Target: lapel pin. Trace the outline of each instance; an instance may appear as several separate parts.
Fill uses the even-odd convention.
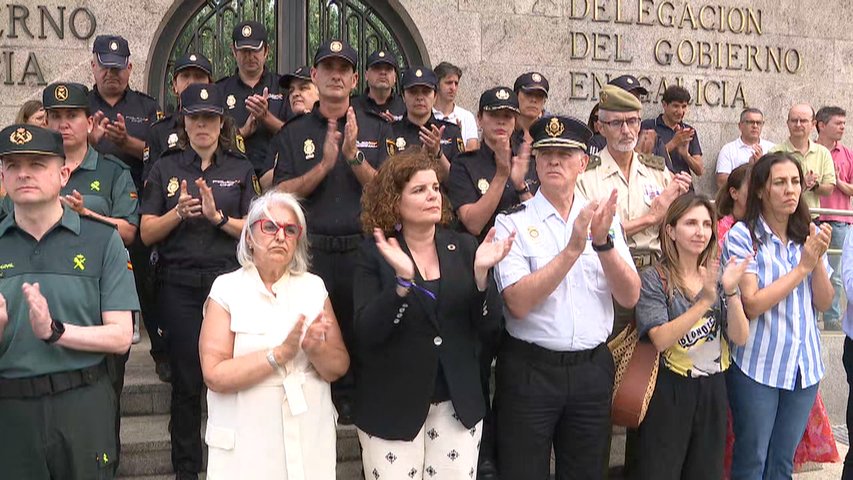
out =
[[[454,244],[448,244],[447,249],[450,251],[455,251],[456,249],[456,245]]]

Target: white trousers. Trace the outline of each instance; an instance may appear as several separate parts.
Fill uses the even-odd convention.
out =
[[[441,403],[431,405],[424,425],[412,441],[390,441],[369,435],[359,429],[358,434],[362,449],[363,464],[366,480],[403,480],[407,479],[422,480],[470,480],[476,477],[479,450],[482,431],[482,420],[469,430],[457,418],[451,402],[446,401]]]

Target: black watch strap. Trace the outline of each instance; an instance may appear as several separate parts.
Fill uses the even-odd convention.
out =
[[[610,250],[614,248],[614,243],[612,238],[609,234],[604,244],[600,245],[596,245],[595,243],[592,243],[592,247],[594,251],[599,252],[605,252]]]
[[[221,214],[221,219],[219,223],[217,223],[216,227],[221,229],[224,225],[228,223],[229,219],[229,217],[221,210],[219,210],[220,216]]]
[[[48,344],[52,344],[58,341],[65,332],[65,328],[64,324],[60,321],[52,318],[51,327],[51,336],[43,341]]]

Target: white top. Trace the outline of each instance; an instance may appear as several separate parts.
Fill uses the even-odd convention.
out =
[[[473,113],[455,104],[453,110],[450,115],[445,115],[440,111],[434,108],[433,113],[436,119],[455,123],[460,126],[462,133],[463,140],[466,142],[471,139],[479,139],[477,122]]]
[[[294,480],[324,480],[335,478],[336,444],[335,414],[329,383],[323,380],[310,363],[301,348],[297,356],[286,364],[283,373],[272,373],[257,385],[235,393],[225,394],[208,391],[208,419],[205,440],[209,447],[207,478],[211,480],[242,478],[270,478]],[[306,316],[305,329],[314,320],[323,308],[327,295],[323,280],[313,274],[285,275],[272,286],[275,296],[267,290],[255,268],[249,267],[219,276],[212,285],[209,298],[231,314],[231,331],[235,334],[233,358],[276,347],[284,341],[301,314]]]
[[[509,334],[515,338],[555,351],[575,351],[592,349],[604,342],[612,331],[614,311],[611,290],[606,278],[597,252],[593,251],[591,237],[587,235],[586,248],[556,289],[524,318],[515,318],[505,307],[506,328]],[[517,235],[509,253],[494,269],[496,282],[500,291],[516,283],[525,276],[543,268],[565,248],[571,238],[574,220],[588,200],[576,192],[567,222],[563,220],[553,206],[539,190],[533,198],[524,202],[525,208],[509,215],[499,214],[496,219],[496,238],[505,240],[513,230]],[[614,217],[610,232],[617,252],[631,268],[635,269],[618,217]]]
[[[718,155],[716,169],[716,173],[721,174],[730,174],[732,170],[741,165],[748,163],[754,152],[751,146],[744,143],[740,136],[737,139],[723,146]],[[765,154],[769,152],[776,144],[761,138],[758,143]]]

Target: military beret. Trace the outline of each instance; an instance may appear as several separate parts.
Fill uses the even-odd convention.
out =
[[[513,90],[517,93],[521,90],[528,91],[538,90],[543,92],[547,95],[549,91],[549,82],[544,76],[537,72],[528,72],[519,76],[515,81]]]
[[[438,81],[434,72],[429,68],[421,66],[415,66],[404,70],[401,81],[401,86],[404,90],[414,86],[421,85],[436,89]]]
[[[82,84],[74,83],[54,83],[49,85],[43,90],[42,101],[45,110],[64,108],[76,108],[89,109],[88,88]]]
[[[201,54],[195,53],[190,53],[178,59],[175,63],[173,70],[173,75],[177,75],[180,71],[191,68],[196,68],[205,72],[211,78],[213,74],[212,66],[208,58]]]
[[[636,92],[642,95],[646,95],[649,93],[647,89],[641,85],[637,78],[631,75],[623,75],[618,77],[617,77],[608,82],[609,85],[613,85],[623,89],[629,92]]]
[[[385,50],[379,50],[370,54],[367,60],[367,68],[370,68],[376,65],[381,64],[386,64],[391,66],[396,69],[397,65],[395,56],[389,52]]]
[[[258,50],[262,48],[267,39],[267,33],[263,24],[256,21],[244,21],[237,24],[232,31],[232,38],[235,49],[247,49]]]
[[[65,155],[62,137],[58,132],[44,128],[26,124],[13,124],[0,131],[0,158],[7,155],[18,154],[29,154],[51,156],[57,156],[64,159]]]
[[[356,70],[358,63],[358,54],[356,50],[344,41],[338,40],[329,40],[320,45],[315,55],[313,64],[315,67],[323,60],[335,57],[343,59],[350,63]]]
[[[638,98],[622,88],[608,84],[602,87],[599,97],[599,109],[603,110],[619,112],[638,111],[642,110],[642,105]]]
[[[99,64],[104,67],[123,69],[127,68],[130,54],[130,52],[127,40],[120,36],[116,35],[100,35],[95,38],[92,51],[96,54]]]
[[[530,133],[533,139],[532,149],[544,148],[572,148],[586,150],[593,133],[584,122],[572,117],[562,116],[546,116],[535,121],[530,128]]]
[[[212,113],[222,115],[224,111],[224,103],[222,93],[217,85],[213,84],[191,84],[180,95],[181,106],[183,114],[194,114],[204,112]]]
[[[312,80],[310,71],[310,67],[306,66],[299,66],[294,72],[286,74],[281,77],[279,81],[279,85],[287,91],[290,87],[291,83],[296,79],[299,79],[311,82]]]
[[[515,93],[507,87],[498,86],[485,91],[481,95],[479,102],[479,111],[495,111],[504,109],[511,110],[515,112],[519,112],[519,106],[517,97]]]

